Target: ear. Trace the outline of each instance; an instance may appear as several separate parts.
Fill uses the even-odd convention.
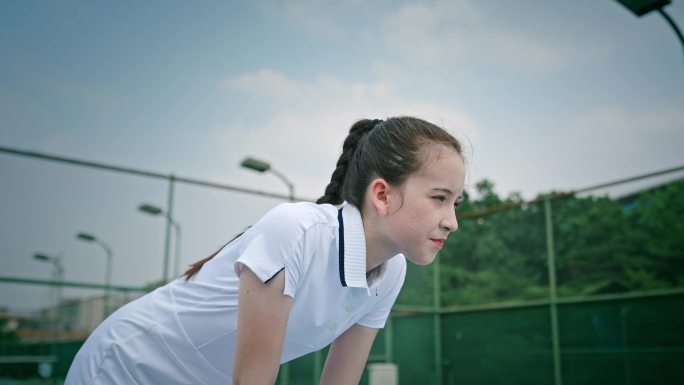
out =
[[[389,212],[390,196],[391,185],[382,178],[377,178],[372,180],[368,188],[368,195],[367,200],[370,204],[380,216],[385,216]]]

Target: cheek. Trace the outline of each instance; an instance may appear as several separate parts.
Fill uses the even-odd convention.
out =
[[[403,217],[405,227],[413,231],[425,232],[430,230],[434,225],[436,216],[434,210],[430,210],[429,207],[414,206],[412,207],[407,207],[404,218]]]

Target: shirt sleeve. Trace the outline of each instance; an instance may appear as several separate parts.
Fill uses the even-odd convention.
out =
[[[302,218],[302,211],[298,210],[296,204],[282,204],[272,209],[243,235],[244,239],[237,259],[233,267],[238,277],[245,267],[249,268],[262,282],[266,283],[283,269],[285,273],[285,288],[283,294],[294,298],[300,278],[306,268],[306,259],[303,250],[303,242],[306,232],[306,225]]]
[[[378,290],[384,294],[370,311],[363,316],[357,323],[362,326],[379,329],[384,328],[386,321],[402,287],[405,279],[406,269],[406,261],[403,255],[397,255],[388,262],[388,268],[387,275],[383,281],[379,285]],[[371,288],[371,293],[375,290]]]

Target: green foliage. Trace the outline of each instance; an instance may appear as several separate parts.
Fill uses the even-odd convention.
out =
[[[646,279],[645,283],[667,287],[671,287],[684,284],[684,180],[680,180],[664,187],[643,195],[636,201],[635,206],[629,215],[630,235],[633,239],[631,246],[632,251],[642,262],[643,268],[631,273],[638,279]],[[651,274],[650,278],[636,273],[643,270]]]
[[[575,296],[684,287],[684,179],[657,190],[640,195],[632,206],[606,197],[555,195],[551,201],[552,224],[558,294],[562,296]],[[540,199],[534,203],[522,204],[519,194],[513,194],[502,200],[494,191],[494,184],[485,180],[476,184],[477,199],[466,193],[459,212],[459,230],[453,234],[440,254],[441,302],[443,306],[467,305],[548,298],[547,244],[544,201]],[[397,303],[415,305],[432,305],[433,268],[411,266],[407,275],[407,283]]]
[[[583,295],[624,291],[628,290],[625,271],[630,266],[638,267],[639,261],[629,252],[629,227],[627,221],[627,215],[619,203],[606,197],[592,197],[580,198],[575,197],[553,201],[553,210],[554,235],[558,286],[560,295]]]
[[[494,192],[492,182],[482,181],[476,185],[479,199],[466,198],[462,210],[463,214],[477,210],[486,210],[503,205],[512,205],[514,208],[490,214],[460,220],[459,231],[451,236],[445,248],[440,255],[441,265],[442,302],[444,306],[482,303],[487,302],[538,298],[546,278],[545,270],[543,217],[536,206],[519,206],[520,198],[516,194],[502,201]]]

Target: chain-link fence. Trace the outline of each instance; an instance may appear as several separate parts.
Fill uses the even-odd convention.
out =
[[[380,332],[371,352],[370,362],[396,362],[400,384],[643,384],[684,382],[684,220],[684,183],[681,167],[569,192],[547,194],[527,203],[515,196],[500,198],[484,180],[459,209],[460,226],[431,267],[409,266],[405,285],[385,329]],[[290,197],[231,186],[9,149],[0,149],[0,172],[7,183],[2,188],[2,270],[0,282],[5,302],[42,308],[39,312],[6,311],[4,317],[0,371],[9,375],[9,368],[28,368],[15,375],[32,376],[36,366],[30,357],[54,363],[54,376],[62,377],[85,335],[108,312],[181,271],[183,266],[209,254],[279,201]],[[325,358],[325,350],[296,360],[281,368],[278,384],[316,384]],[[104,250],[73,237],[82,230],[102,241],[113,250],[113,280],[108,283],[91,273],[104,265]],[[47,256],[62,263],[66,275],[45,279],[51,267],[34,258],[38,248],[56,247],[61,253]],[[157,221],[136,210],[144,202],[154,202],[165,211]],[[239,213],[243,220],[239,227],[227,219]],[[623,189],[621,194],[607,194],[608,189]],[[24,268],[34,255],[33,268]],[[370,383],[366,373],[361,383]]]

